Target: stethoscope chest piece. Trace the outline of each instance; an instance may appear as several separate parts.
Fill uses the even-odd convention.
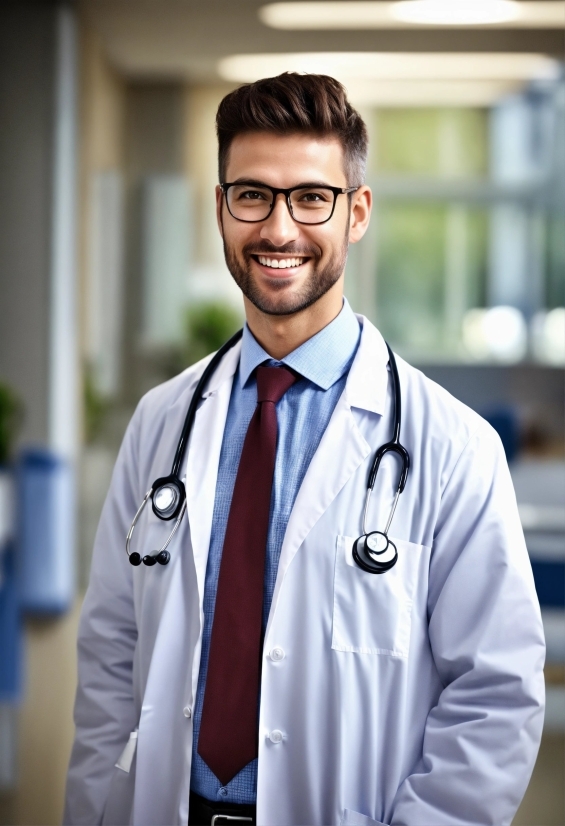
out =
[[[126,551],[130,564],[136,567],[142,563],[147,566],[151,567],[157,564],[166,566],[170,560],[170,553],[167,548],[180,526],[186,507],[186,494],[184,484],[174,473],[169,476],[157,479],[145,496],[136,514],[126,537]],[[161,520],[168,521],[176,518],[175,524],[166,541],[160,549],[142,557],[137,551],[130,551],[131,540],[138,520],[150,498],[152,502],[152,508],[156,516]]]
[[[376,574],[382,574],[389,570],[396,564],[398,557],[398,553],[395,544],[390,540],[386,534],[380,531],[375,531],[361,536],[353,543],[352,554],[355,562],[361,569],[369,573]]]
[[[153,484],[152,501],[152,507],[153,511],[158,518],[165,521],[171,520],[178,516],[185,499],[185,489],[180,479],[176,475],[171,475],[157,479]]]

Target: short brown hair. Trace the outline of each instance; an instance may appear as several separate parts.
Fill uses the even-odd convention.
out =
[[[241,86],[222,99],[217,112],[216,125],[219,147],[219,181],[224,184],[229,149],[235,137],[240,134],[263,131],[280,134],[311,133],[321,136],[335,136],[340,140],[344,153],[344,169],[348,186],[358,186],[363,183],[367,158],[368,142],[367,129],[361,117],[348,101],[344,87],[334,78],[325,75],[286,73]]]

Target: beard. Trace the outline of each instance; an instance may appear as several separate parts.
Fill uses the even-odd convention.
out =
[[[234,249],[227,244],[224,237],[224,253],[227,266],[234,280],[248,300],[258,309],[265,314],[279,316],[295,314],[311,306],[330,290],[339,279],[344,271],[347,258],[349,221],[342,246],[323,267],[318,266],[323,251],[315,245],[299,246],[293,243],[278,247],[265,240],[243,246],[240,258]],[[270,283],[271,290],[266,294],[254,279],[251,268],[251,252],[255,255],[275,253],[309,258],[313,263],[313,271],[304,285],[287,296],[288,284],[280,278],[273,278]]]

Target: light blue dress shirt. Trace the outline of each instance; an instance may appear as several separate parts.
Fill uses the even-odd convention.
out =
[[[247,804],[256,802],[257,759],[248,764],[224,788],[197,752],[216,595],[225,531],[240,457],[247,429],[257,403],[255,370],[261,364],[276,366],[284,363],[302,376],[286,393],[277,404],[278,437],[265,565],[263,624],[265,628],[272,600],[281,549],[291,510],[306,472],[345,385],[347,375],[359,344],[360,326],[346,299],[342,310],[333,322],[279,362],[271,359],[245,325],[238,373],[234,379],[226,421],[219,465],[204,597],[204,623],[200,669],[194,713],[194,728],[191,790],[209,800]]]

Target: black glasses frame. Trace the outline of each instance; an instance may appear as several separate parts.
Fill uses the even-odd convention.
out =
[[[309,189],[308,185],[301,185],[286,189],[272,187],[268,185],[254,182],[239,181],[237,182],[220,184],[220,187],[225,197],[226,205],[229,213],[236,220],[247,223],[259,223],[268,219],[272,213],[276,204],[277,195],[284,194],[288,210],[293,220],[299,224],[308,225],[320,225],[329,221],[333,216],[338,195],[343,194],[350,194],[358,190],[359,187],[340,188],[331,186],[324,184],[319,187],[332,192],[334,198],[330,215],[322,221],[311,222],[301,221],[294,216],[290,197],[292,192],[304,189]],[[231,211],[227,195],[230,188],[235,186],[247,186],[260,188],[269,190],[272,194],[272,200],[268,214],[263,218],[255,220],[248,220],[237,217]]]

